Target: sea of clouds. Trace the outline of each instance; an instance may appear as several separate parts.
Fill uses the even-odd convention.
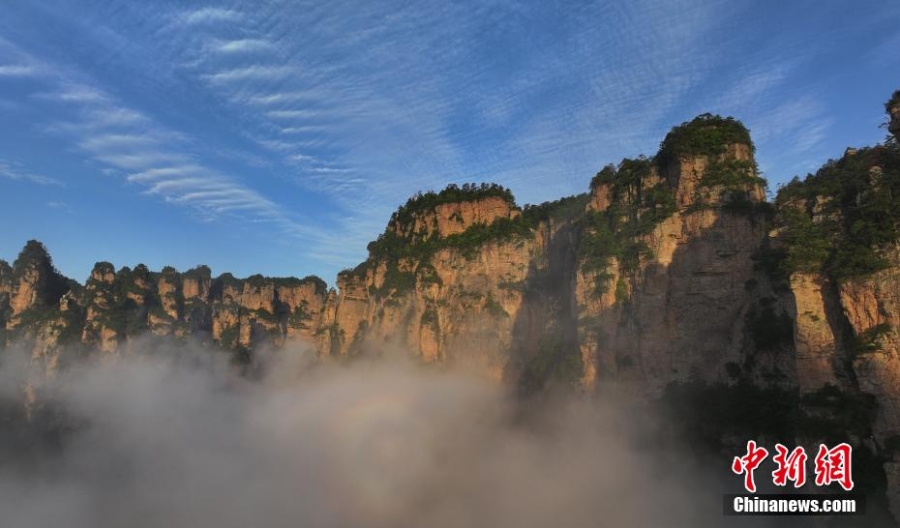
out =
[[[721,496],[714,484],[679,455],[647,440],[652,421],[592,398],[567,394],[523,401],[505,387],[470,373],[423,366],[401,358],[356,361],[350,364],[316,363],[308,350],[288,347],[265,355],[254,376],[239,376],[223,355],[185,345],[168,350],[137,351],[115,359],[101,357],[77,362],[48,377],[28,356],[13,349],[0,354],[0,395],[7,418],[0,426],[0,518],[4,527],[236,527],[582,527],[713,526],[721,524]]]

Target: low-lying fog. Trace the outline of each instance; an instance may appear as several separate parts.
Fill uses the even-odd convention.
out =
[[[595,527],[697,526],[709,519],[721,524],[721,495],[671,453],[650,451],[633,416],[572,395],[521,403],[502,387],[473,375],[420,366],[401,360],[359,361],[350,365],[310,366],[306,351],[287,348],[271,355],[260,379],[252,381],[235,376],[227,361],[209,352],[184,348],[66,367],[49,380],[31,370],[30,362],[9,349],[0,356],[0,396],[5,401],[4,414],[18,408],[29,383],[40,403],[31,407],[31,422],[66,424],[60,449],[50,442],[37,457],[23,439],[24,421],[10,418],[0,428],[0,525],[7,527],[311,527]]]

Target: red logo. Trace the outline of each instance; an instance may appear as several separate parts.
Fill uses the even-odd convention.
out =
[[[816,485],[823,486],[833,483],[838,483],[843,489],[848,491],[852,489],[854,485],[852,480],[851,465],[851,461],[852,447],[846,443],[842,443],[829,450],[825,445],[820,445],[818,453],[815,459]]]
[[[749,492],[754,493],[756,489],[753,472],[768,455],[768,451],[764,448],[757,448],[755,441],[751,440],[747,442],[747,454],[743,457],[735,457],[732,464],[732,471],[739,475],[743,473],[745,476],[744,482],[745,487]]]
[[[815,485],[825,486],[835,483],[841,486],[844,490],[849,491],[853,489],[851,461],[852,457],[852,447],[846,443],[842,443],[832,448],[820,444],[815,460]],[[789,481],[793,483],[793,488],[800,488],[806,484],[806,464],[808,458],[804,448],[799,446],[791,450],[781,444],[775,444],[776,453],[772,459],[777,467],[772,473],[773,483],[777,486],[787,486]],[[765,448],[757,446],[756,441],[750,440],[747,444],[747,452],[745,456],[733,458],[731,470],[738,475],[744,475],[744,488],[751,493],[756,493],[756,484],[754,478],[754,472],[767,457],[769,453]]]
[[[773,458],[778,467],[772,474],[774,484],[778,486],[786,486],[788,480],[793,481],[795,488],[800,488],[806,483],[806,466],[807,456],[803,446],[797,447],[788,455],[788,448],[779,443],[775,445],[777,453]]]

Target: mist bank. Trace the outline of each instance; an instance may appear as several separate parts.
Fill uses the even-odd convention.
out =
[[[652,425],[609,405],[575,395],[549,395],[526,406],[507,389],[474,374],[430,367],[399,358],[326,365],[313,363],[309,349],[285,348],[268,357],[255,380],[239,375],[222,355],[184,347],[172,350],[156,348],[112,360],[101,356],[68,367],[49,377],[16,351],[5,354],[0,363],[0,385],[5,425],[0,431],[0,518],[5,527],[68,526],[78,528],[129,526],[207,527],[292,526],[454,527],[465,526],[713,526],[720,513],[716,487],[675,450],[646,440]]]

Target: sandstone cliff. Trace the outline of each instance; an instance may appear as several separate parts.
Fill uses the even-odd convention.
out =
[[[753,256],[766,237],[766,208],[763,182],[757,177],[750,143],[729,143],[711,151],[685,151],[657,157],[657,164],[645,159],[623,161],[618,168],[607,168],[595,178],[576,281],[576,303],[579,320],[581,354],[586,364],[585,382],[614,381],[618,387],[648,396],[658,396],[671,381],[726,381],[739,376],[730,370],[744,364],[747,350],[755,348],[747,331],[747,319],[765,294],[754,269]],[[710,122],[708,127],[731,126]],[[759,369],[775,369],[767,363]]]
[[[132,340],[147,333],[166,338],[181,339],[191,338],[241,352],[237,358],[246,358],[250,349],[266,344],[283,345],[288,338],[311,338],[319,327],[328,294],[325,282],[316,277],[280,279],[255,276],[240,281],[229,274],[212,279],[209,268],[202,266],[181,274],[169,266],[156,274],[143,265],[117,270],[109,262],[97,262],[84,287],[62,278],[54,268],[42,245],[31,240],[12,269],[0,266],[0,304],[6,343],[24,337],[33,343],[33,357],[54,357],[49,367],[55,367],[57,354],[64,349],[87,347],[106,353],[127,353]]]
[[[415,351],[425,362],[439,361],[470,365],[498,379],[503,377],[513,340],[515,317],[524,302],[522,287],[533,267],[541,265],[544,237],[528,229],[509,192],[496,186],[464,187],[414,197],[393,216],[384,234],[369,246],[370,258],[355,269],[342,272],[338,278],[339,293],[330,311],[324,349],[335,355],[355,355],[385,347]]]
[[[803,180],[796,179],[780,190],[776,202],[778,213],[773,233],[780,245],[768,250],[769,274],[790,284],[785,296],[794,300],[794,340],[796,347],[797,378],[804,414],[846,430],[884,465],[889,505],[895,517],[900,519],[900,417],[897,406],[900,401],[900,340],[898,318],[900,307],[900,215],[894,199],[900,192],[900,149],[894,142],[870,148],[848,149],[842,158],[828,162],[821,170]]]
[[[625,160],[617,167],[606,168],[595,179],[588,194],[521,210],[500,189],[455,189],[412,199],[394,215],[384,234],[369,246],[370,258],[356,269],[343,272],[338,279],[339,294],[327,317],[323,349],[335,355],[353,355],[391,345],[414,351],[426,362],[439,361],[472,365],[491,376],[513,381],[532,389],[554,380],[590,387],[600,380],[612,381],[643,396],[656,396],[671,382],[698,378],[709,381],[728,380],[726,365],[741,365],[753,343],[746,330],[747,316],[755,309],[785,326],[784,307],[758,308],[765,284],[754,290],[746,285],[760,282],[752,258],[766,237],[766,208],[763,182],[756,174],[749,134],[735,121],[705,116],[674,131],[658,160]],[[758,369],[773,378],[791,367],[769,361]]]

